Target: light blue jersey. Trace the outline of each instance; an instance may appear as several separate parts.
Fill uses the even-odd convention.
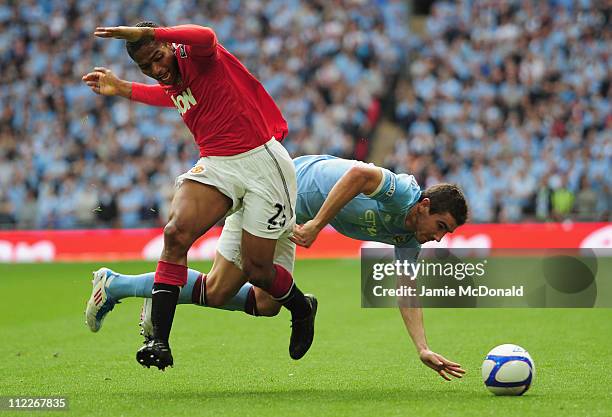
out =
[[[421,245],[415,239],[414,233],[406,230],[405,221],[408,211],[419,199],[421,195],[420,187],[412,175],[396,174],[383,168],[383,180],[377,190],[369,196],[360,194],[345,205],[330,223],[341,234],[359,240],[375,241],[393,245],[397,248],[414,248],[418,254]],[[353,166],[361,162],[343,159],[327,155],[309,155],[294,159],[297,174],[298,194],[296,214],[298,224],[302,224],[314,218],[337,181]]]

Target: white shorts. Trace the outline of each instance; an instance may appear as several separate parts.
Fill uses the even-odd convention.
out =
[[[296,174],[293,162],[287,151],[278,141],[273,138],[265,144],[246,152],[231,156],[214,156],[202,157],[191,170],[177,178],[177,187],[186,179],[213,186],[232,200],[232,207],[227,215],[241,211],[239,227],[258,237],[278,240],[286,231],[291,231],[295,222],[295,208],[297,196]]]
[[[242,229],[241,225],[242,223],[243,209],[227,217],[221,235],[217,244],[217,251],[226,259],[234,264],[242,270],[241,247]],[[291,273],[293,273],[294,266],[296,245],[288,239],[292,230],[288,230],[280,236],[277,241],[274,257],[274,264],[278,264],[282,266]]]

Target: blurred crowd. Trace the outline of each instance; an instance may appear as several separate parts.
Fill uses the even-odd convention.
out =
[[[290,127],[290,135],[284,143],[292,154],[329,153],[341,156],[367,158],[367,142],[359,140],[369,136],[381,115],[378,98],[391,92],[391,81],[398,78],[409,37],[405,4],[400,1],[311,1],[285,0],[253,1],[139,0],[128,2],[101,2],[90,0],[29,0],[0,5],[0,64],[2,68],[0,95],[3,104],[0,125],[0,223],[10,228],[66,228],[100,226],[140,227],[160,224],[166,217],[175,177],[191,168],[199,154],[176,110],[150,107],[123,99],[96,96],[81,81],[81,76],[96,66],[106,66],[123,79],[150,83],[126,54],[124,41],[95,39],[92,35],[96,26],[130,25],[142,20],[152,20],[162,25],[194,23],[213,27],[221,43],[233,53],[259,78],[281,107]]]
[[[426,22],[426,35],[419,39],[414,38],[410,48],[407,76],[396,87],[395,120],[401,125],[406,137],[397,142],[395,153],[387,157],[386,164],[395,170],[416,174],[422,187],[442,181],[459,183],[466,192],[473,222],[508,222],[576,219],[582,221],[607,220],[612,206],[612,114],[609,99],[611,91],[612,37],[610,18],[612,7],[603,8],[603,1],[514,1],[480,0],[476,1],[436,2]]]
[[[609,104],[611,45],[609,14],[597,8],[595,1],[463,1],[434,4],[423,37],[410,32],[405,0],[346,0],[324,1],[274,0],[259,1],[137,0],[128,3],[85,0],[27,0],[0,4],[0,102],[0,228],[140,227],[161,225],[165,220],[176,176],[188,170],[198,158],[197,148],[175,109],[156,108],[93,94],[79,79],[96,66],[107,66],[123,79],[151,83],[128,58],[123,41],[94,39],[94,27],[132,24],[145,19],[164,25],[195,23],[212,27],[223,45],[253,71],[276,100],[289,123],[290,133],[284,144],[293,155],[324,153],[366,160],[381,120],[399,125],[404,133],[384,165],[396,171],[415,174],[423,187],[445,180],[461,184],[469,200],[473,222],[565,219],[604,220],[610,211],[610,164],[612,156],[612,118]]]

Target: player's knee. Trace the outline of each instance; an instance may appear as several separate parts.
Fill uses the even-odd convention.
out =
[[[166,249],[172,248],[172,250],[183,251],[187,251],[191,245],[193,241],[192,234],[188,228],[182,226],[179,222],[172,220],[164,227],[164,244]]]

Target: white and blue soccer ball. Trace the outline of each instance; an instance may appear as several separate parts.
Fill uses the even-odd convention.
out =
[[[531,357],[527,351],[518,345],[510,344],[503,344],[492,349],[487,355],[482,365],[482,377],[487,388],[496,395],[522,395],[529,389],[535,376],[535,366]]]

